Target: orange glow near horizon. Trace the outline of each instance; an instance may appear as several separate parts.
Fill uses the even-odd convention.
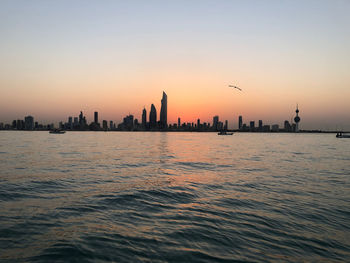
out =
[[[219,1],[214,4],[209,1],[198,4],[192,1],[167,3],[160,1],[150,4],[116,1],[83,5],[78,1],[70,4],[58,2],[53,5],[42,1],[31,3],[7,1],[1,5],[0,13],[4,14],[0,27],[3,36],[0,45],[0,88],[1,92],[0,121],[9,123],[14,119],[22,119],[27,115],[33,115],[36,120],[45,123],[64,121],[70,116],[77,116],[82,109],[89,122],[93,119],[93,112],[98,111],[100,120],[112,120],[118,123],[129,113],[140,119],[144,105],[149,113],[151,103],[155,105],[159,116],[162,91],[168,94],[168,123],[177,123],[177,118],[181,117],[181,122],[212,122],[213,115],[218,115],[221,121],[229,120],[229,127],[237,127],[237,117],[242,114],[244,122],[261,119],[268,124],[277,123],[281,125],[295,115],[295,105],[300,104],[301,127],[309,129],[350,129],[350,105],[347,100],[350,96],[349,52],[350,34],[343,34],[350,24],[348,5],[342,3],[338,5],[325,1],[314,8],[314,4],[303,1],[296,3],[267,1],[263,4],[253,4],[248,1]],[[243,92],[229,88],[229,83],[241,87]]]
[[[229,82],[225,82],[210,76],[183,75],[169,74],[169,76],[164,75],[156,80],[149,78],[125,81],[115,81],[113,85],[108,83],[113,83],[113,79],[95,80],[88,79],[82,89],[76,86],[73,90],[74,82],[66,83],[63,87],[61,82],[44,92],[39,87],[37,93],[34,88],[28,88],[24,93],[15,95],[21,103],[20,107],[16,105],[7,105],[6,94],[5,95],[4,105],[11,110],[16,108],[17,118],[21,118],[25,115],[32,114],[36,119],[56,122],[65,121],[70,116],[78,116],[81,109],[89,120],[93,120],[93,112],[98,110],[100,118],[120,122],[125,115],[132,114],[140,120],[143,107],[145,106],[148,118],[151,103],[155,104],[159,119],[161,94],[164,89],[168,96],[168,124],[177,123],[177,118],[181,117],[181,122],[192,122],[196,123],[198,118],[203,122],[212,122],[213,116],[219,115],[221,121],[228,120],[231,128],[236,127],[238,115],[242,115],[244,122],[248,123],[251,119],[256,122],[260,119],[269,124],[276,123],[282,124],[284,120],[290,120],[295,114],[295,104],[299,103],[302,122],[319,116],[319,121],[324,116],[331,118],[333,114],[342,115],[341,108],[347,105],[344,95],[326,93],[321,95],[314,101],[312,93],[304,93],[302,98],[298,98],[298,91],[293,90],[292,87],[286,87],[282,90],[271,86],[265,90],[262,86],[258,87],[258,82],[248,81],[241,83],[242,92],[228,87]],[[337,105],[332,104],[329,96],[338,101]],[[318,110],[322,102],[322,113]]]

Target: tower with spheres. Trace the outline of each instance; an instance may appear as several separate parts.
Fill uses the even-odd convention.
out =
[[[294,117],[294,121],[296,125],[295,131],[298,132],[299,130],[299,123],[301,119],[300,118],[298,115],[299,113],[298,105],[297,104],[296,112],[296,116]]]

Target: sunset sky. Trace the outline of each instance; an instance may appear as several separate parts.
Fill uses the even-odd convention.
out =
[[[77,1],[1,0],[0,5],[0,122],[9,122],[13,119],[22,119],[29,114],[42,123],[66,121],[69,116],[78,116],[80,110],[87,114],[88,122],[92,120],[94,111],[98,111],[101,119],[112,120],[118,122],[129,112],[139,119],[144,105],[149,113],[151,103],[155,104],[159,115],[162,90],[168,94],[168,123],[176,122],[179,116],[184,122],[211,121],[214,115],[219,115],[221,120],[228,120],[231,128],[236,128],[238,115],[243,115],[244,122],[262,119],[265,123],[281,125],[295,115],[295,106],[299,103],[302,129],[350,129],[350,0],[306,0],[237,1],[233,0],[135,1]],[[242,92],[229,88],[230,83],[242,88]]]

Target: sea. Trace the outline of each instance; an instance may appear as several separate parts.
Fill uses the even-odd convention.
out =
[[[0,131],[0,262],[346,262],[350,262],[350,139],[335,138],[335,134],[299,133],[236,133],[231,136],[219,136],[215,133],[181,132],[68,132],[64,134],[50,134],[46,131]]]

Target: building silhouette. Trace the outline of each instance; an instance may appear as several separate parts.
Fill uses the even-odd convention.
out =
[[[250,130],[251,131],[255,131],[255,121],[250,121],[250,128],[249,126]]]
[[[97,125],[98,123],[98,112],[94,112],[94,121]]]
[[[83,123],[83,119],[84,117],[82,111],[81,111],[79,115],[79,124],[82,125]]]
[[[161,102],[160,120],[160,128],[162,129],[166,129],[167,127],[167,96],[165,92],[163,90],[163,96]]]
[[[124,129],[131,130],[133,129],[134,123],[134,117],[133,115],[129,115],[125,117],[124,117],[123,121],[123,125]]]
[[[103,130],[107,131],[108,130],[107,121],[108,120],[103,120],[102,123]]]
[[[284,131],[287,132],[291,132],[292,131],[292,127],[287,119],[286,121],[285,119],[284,126]]]
[[[147,113],[145,107],[142,112],[142,126],[144,130],[146,128],[147,120]]]
[[[34,118],[31,116],[26,116],[24,122],[24,129],[27,130],[33,130],[34,128]]]
[[[73,127],[76,128],[80,125],[79,124],[78,117],[74,117]]]
[[[70,115],[68,118],[68,128],[72,130],[73,128],[73,119]]]
[[[151,130],[152,131],[209,131],[228,130],[228,121],[221,122],[218,115],[213,116],[213,121],[212,125],[208,122],[201,123],[199,117],[196,122],[181,123],[181,118],[178,117],[177,123],[170,123],[168,126],[167,117],[167,94],[163,91],[161,102],[160,118],[157,122],[157,114],[156,107],[152,103],[149,115],[149,122],[147,122],[147,112],[144,106],[142,113],[142,121],[141,123],[130,114],[124,118],[120,124],[109,122],[109,127],[107,120],[103,120],[100,125],[99,120],[98,111],[94,111],[94,118],[92,122],[88,124],[86,118],[81,110],[78,117],[69,116],[67,122],[59,122],[59,128],[67,130],[86,130],[99,131],[103,130],[124,131],[128,130],[133,131]],[[243,123],[243,119],[242,115],[238,116],[238,130],[242,132],[298,132],[300,120],[298,105],[296,105],[296,116],[289,121],[284,121],[283,129],[278,124],[270,125],[264,125],[262,120],[258,120],[258,126],[255,126],[255,121],[251,121],[248,123]],[[0,123],[0,129],[27,130],[37,130],[54,129],[54,124],[43,125],[37,122],[34,122],[34,117],[30,116],[27,116],[23,119],[13,120],[11,124],[6,124]]]
[[[238,121],[238,129],[241,130],[242,128],[243,123],[242,120],[242,116],[239,116]]]
[[[149,119],[150,124],[150,128],[154,128],[153,129],[157,127],[157,114],[156,109],[153,103],[151,106],[151,107]]]
[[[296,110],[296,115],[294,119],[295,123],[295,132],[298,132],[299,131],[299,127],[300,117],[298,115],[299,113],[298,104]]]
[[[218,130],[219,116],[217,116],[217,115],[213,117],[213,128],[214,130]]]
[[[271,127],[271,131],[274,132],[279,132],[279,125],[277,124],[273,124]]]

